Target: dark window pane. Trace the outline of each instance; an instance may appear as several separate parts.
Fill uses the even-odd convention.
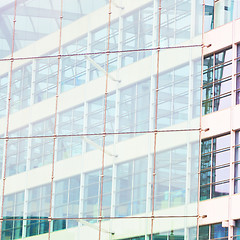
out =
[[[209,239],[209,226],[208,225],[206,226],[200,226],[199,229],[199,240],[205,240]]]
[[[210,182],[211,171],[209,170],[210,171],[205,171],[201,172],[201,177],[200,184],[203,185],[211,183]]]
[[[201,186],[200,189],[200,200],[203,200],[210,199],[210,185],[206,185],[208,186]]]

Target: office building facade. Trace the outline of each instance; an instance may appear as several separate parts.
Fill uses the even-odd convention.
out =
[[[191,239],[240,239],[239,180],[239,157],[240,49],[240,0],[134,0],[130,1],[124,0],[8,0],[0,2],[0,141],[1,197],[0,240],[21,239],[124,239],[128,240]]]

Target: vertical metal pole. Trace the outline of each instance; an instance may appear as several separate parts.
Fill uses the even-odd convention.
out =
[[[237,46],[235,43],[235,21],[233,21],[232,24],[232,82],[231,99],[230,120],[230,130],[231,128],[230,135],[231,140],[230,151],[230,172],[229,187],[229,191],[228,212],[228,222],[230,223],[230,220],[234,220],[232,218],[232,210],[233,212],[232,203],[232,196],[234,195],[234,191],[235,163],[235,136],[236,132],[233,129],[233,116],[234,118],[233,112],[233,108],[236,104],[236,75],[235,75],[237,68],[236,62],[237,54]],[[233,239],[234,232],[233,231],[233,227],[232,225],[231,227],[229,223],[228,230],[228,238],[229,240]]]
[[[6,171],[7,155],[8,141],[9,141],[8,137],[9,129],[10,109],[11,95],[11,90],[12,76],[13,64],[14,60],[13,58],[14,52],[15,34],[16,20],[16,16],[17,0],[15,0],[14,11],[13,30],[12,46],[11,57],[10,75],[9,82],[8,102],[7,117],[6,133],[5,150],[4,162],[3,171],[3,175],[2,198],[1,214],[0,223],[0,240],[2,239],[2,233],[3,215],[4,197],[5,192],[6,176]]]
[[[203,71],[204,55],[204,51],[203,53],[204,47],[204,33],[205,9],[205,0],[203,0],[202,6],[203,4],[202,11],[202,40],[201,59],[201,79],[200,98],[200,119],[199,126],[200,124],[199,139],[199,145],[198,170],[198,191],[197,210],[197,217],[198,215],[197,222],[197,240],[199,240],[199,213],[200,195],[200,190],[201,166],[201,148],[202,130],[202,108],[203,90]]]
[[[53,148],[52,170],[51,177],[51,190],[50,201],[49,216],[48,221],[49,221],[48,240],[50,240],[51,234],[51,230],[52,214],[53,190],[53,186],[55,161],[55,150],[56,146],[57,122],[58,104],[59,90],[60,70],[61,56],[60,57],[61,51],[61,47],[62,29],[62,23],[63,15],[62,17],[63,9],[63,0],[61,0],[61,4],[60,21],[59,37],[58,56],[58,61],[57,80],[56,91],[55,110],[55,116],[54,129]]]
[[[155,127],[154,138],[154,148],[153,167],[153,176],[152,195],[152,207],[151,226],[151,240],[153,240],[153,236],[154,218],[154,205],[155,189],[156,165],[156,154],[157,136],[157,131],[158,127],[157,126],[158,108],[158,94],[159,88],[158,90],[159,80],[159,69],[160,47],[160,37],[161,19],[161,0],[159,0],[158,13],[158,41],[157,60],[157,70],[156,85],[156,89],[155,110],[155,124],[154,129]]]
[[[106,133],[106,123],[107,105],[108,86],[108,80],[109,62],[109,58],[110,40],[110,36],[111,18],[111,13],[112,15],[111,8],[111,0],[109,0],[109,4],[108,21],[108,29],[107,46],[107,50],[106,69],[106,73],[105,92],[105,96],[104,100],[105,104],[104,109],[104,119],[103,136],[103,140],[102,159],[102,166],[100,180],[101,178],[100,193],[100,200],[99,219],[99,240],[101,240],[101,234],[102,216],[102,211],[103,193],[103,189],[104,171],[104,165],[105,151]]]

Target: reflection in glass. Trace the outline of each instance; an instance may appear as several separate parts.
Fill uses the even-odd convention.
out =
[[[200,194],[200,200],[204,200],[229,194],[230,163],[230,133],[219,137],[210,139],[202,140],[201,166]]]
[[[90,218],[95,218],[99,216],[100,210],[101,187],[101,170],[97,170],[97,171],[90,172],[85,174],[84,196],[83,203],[83,217],[88,218],[90,222],[96,222],[96,219],[92,219]],[[106,217],[111,215],[111,204],[112,182],[112,167],[108,168],[105,168],[104,171],[103,185],[102,206],[102,216]]]
[[[28,138],[23,138],[21,139],[17,139],[9,140],[8,145],[7,157],[6,166],[6,176],[9,176],[17,174],[26,171],[27,158],[28,150]],[[28,136],[28,127],[26,127],[13,132],[8,133],[10,137],[19,137]]]
[[[60,13],[61,5],[59,1],[53,0],[41,0],[41,2],[34,0],[28,0],[23,2],[19,1],[17,2],[16,13],[16,20],[15,41],[15,45],[14,47],[16,51],[27,46],[49,34],[57,31],[60,27]],[[56,37],[56,44],[58,43],[58,39]],[[14,4],[12,7],[14,8]]]
[[[153,236],[153,240],[176,240],[174,239],[178,240],[182,240],[186,239],[185,237],[184,230],[182,229],[178,230],[172,230],[168,232],[158,233],[160,234],[154,234]],[[151,236],[150,235],[148,239],[151,240]]]
[[[116,193],[116,208],[115,212],[116,216],[127,216],[142,213],[146,211],[146,196],[147,184],[146,186],[147,178],[147,158],[140,158],[142,159],[137,159],[130,162],[122,163],[117,166]]]
[[[13,113],[29,106],[30,104],[31,91],[32,73],[32,64],[30,64],[22,67],[17,70],[13,70],[12,76],[11,93],[11,99],[10,104],[11,102],[11,108],[10,106],[11,113]]]
[[[235,1],[229,0],[218,0],[220,1],[215,2],[215,9],[214,26],[215,28],[219,26],[223,25],[233,20],[234,2]]]
[[[120,90],[120,95],[119,118],[119,132],[125,132],[146,131],[149,129],[149,121],[150,115],[149,117],[150,91],[150,83],[148,79],[143,82],[141,82]],[[130,137],[134,136],[134,134],[128,134],[126,135],[120,135],[119,140],[121,141]]]
[[[214,17],[214,0],[206,0],[205,5],[205,17],[204,28],[204,32],[206,32],[212,29],[213,29]]]
[[[80,176],[73,176],[73,177],[66,179],[58,181],[55,183],[54,208],[53,213],[55,218],[78,218],[79,214],[80,182]],[[54,220],[53,225],[53,230],[55,231],[77,226],[77,221],[71,221],[62,219],[60,220]]]
[[[228,228],[224,227],[226,228],[222,227],[222,225],[220,222],[219,224],[215,224],[211,225],[211,239],[228,239]]]
[[[7,221],[3,221],[2,226],[2,238],[5,239],[17,239],[22,238],[23,228],[23,221],[18,219],[23,219],[24,203],[24,191],[16,193],[10,195],[6,195],[4,198],[3,215],[3,219],[7,219]]]
[[[43,138],[39,137],[41,138],[32,138],[31,149],[30,169],[37,168],[44,165],[51,163],[53,158],[52,152],[53,150],[53,138]],[[51,136],[53,135],[54,127],[54,119],[52,116],[51,118],[45,119],[32,125],[32,135],[35,136]]]
[[[209,226],[207,225],[203,226],[200,226],[199,229],[199,240],[205,240],[209,239]]]
[[[187,120],[188,118],[188,104],[189,100],[188,96],[189,84],[189,65],[185,65],[174,69],[171,69],[167,72],[160,74],[159,78],[158,107],[158,123],[157,129],[162,128],[177,124]]]
[[[8,82],[8,76],[7,74],[0,77],[0,118],[4,117],[6,115],[7,103],[7,98]]]
[[[135,49],[148,48],[152,47],[152,38],[153,18],[153,11],[152,4],[146,6],[143,8],[139,9],[132,13],[123,17],[123,30],[122,49],[125,50]],[[151,51],[146,51],[142,52],[131,52],[123,53],[121,59],[121,63],[122,67],[133,63],[147,56],[151,55]]]
[[[155,203],[155,209],[163,209],[176,206],[182,205],[185,203],[186,179],[186,162],[187,154],[186,149],[187,151],[186,145],[181,147],[162,152],[157,153],[156,164],[156,171],[155,200],[154,205]]]
[[[86,1],[76,0],[64,0],[63,3],[63,14],[62,12],[63,18],[63,25],[64,27],[69,24],[79,19],[84,16],[89,14],[94,11],[108,4],[108,0],[90,0]]]
[[[213,198],[227,195],[229,194],[229,182],[223,182],[225,183],[221,183],[213,184],[212,187],[212,196]]]
[[[44,58],[36,61],[36,73],[34,85],[35,92],[34,95],[34,103],[37,103],[49,98],[50,98],[56,95],[56,89],[58,70],[58,59],[56,58]],[[57,55],[57,53],[53,53],[52,55]]]
[[[61,58],[62,62],[61,69],[61,87],[60,91],[63,92],[67,91],[77,86],[79,86],[85,83],[86,81],[86,60],[84,56],[66,56]],[[87,37],[85,37],[74,41],[74,42],[63,47],[63,55],[80,54],[87,51]]]
[[[83,132],[83,128],[84,108],[82,104],[81,106],[70,109],[59,114],[58,131],[59,135],[63,135],[80,134]],[[57,160],[61,160],[76,156],[82,154],[82,137],[70,136],[68,137],[62,137],[57,138],[57,145],[58,143],[57,150],[58,154],[57,155]]]
[[[105,101],[105,97],[103,96],[95,100],[90,101],[88,104],[88,110],[87,129],[87,133],[92,134],[99,133],[97,134],[103,133],[104,127],[104,117]],[[114,133],[115,129],[115,114],[116,100],[116,96],[115,92],[111,94],[109,93],[107,97],[106,121],[106,132]],[[86,140],[87,144],[87,151],[94,150],[96,149],[96,145],[102,147],[103,136],[101,135],[91,135],[93,136],[88,136]],[[113,144],[114,140],[114,135],[110,135],[105,138],[105,144],[108,145]]]
[[[27,215],[29,220],[27,220],[26,227],[26,235],[27,237],[45,233],[47,233],[49,228],[49,224],[48,220],[50,207],[50,202],[51,186],[52,185],[49,184],[45,185],[29,189],[28,194],[28,200]],[[39,220],[41,219],[46,219],[44,220]]]
[[[202,114],[205,115],[214,111],[218,111],[227,108],[231,106],[231,101],[232,79],[231,80],[232,72],[232,49],[230,48],[204,58],[203,87],[202,91],[203,95],[203,99],[202,106],[203,110]]]
[[[98,54],[100,55],[94,54],[96,55],[87,56],[90,66],[90,80],[93,80],[100,77],[104,76],[106,69],[107,64],[106,59],[107,61],[107,55],[105,54]],[[107,47],[108,41],[108,27],[106,24],[105,26],[99,29],[92,32],[91,44],[91,48],[92,52],[103,52],[107,50],[108,46]],[[109,50],[112,51],[117,51],[118,49],[119,26],[120,25],[118,21],[111,23],[110,27],[109,46]],[[109,56],[108,69],[108,73],[117,69],[117,66],[118,54],[111,53]],[[96,64],[100,67],[96,67],[95,65]],[[104,70],[99,70],[102,69]]]

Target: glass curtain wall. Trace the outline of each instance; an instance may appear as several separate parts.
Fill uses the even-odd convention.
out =
[[[195,216],[197,208],[196,202],[197,176],[200,96],[199,61],[201,57],[201,42],[193,37],[199,34],[201,14],[201,8],[197,9],[199,2],[195,0],[180,0],[162,1],[160,36],[160,47],[174,47],[169,49],[162,49],[157,57],[159,4],[157,0],[112,1],[112,7],[109,13],[109,1],[103,0],[84,1],[80,0],[34,0],[16,1],[10,0],[0,3],[0,147],[1,190],[3,194],[0,199],[3,207],[0,239],[42,239],[59,240],[63,238],[96,239],[101,235],[103,239],[109,239],[109,233],[114,233],[113,239],[148,239],[152,234],[154,239],[190,239],[196,229],[196,217],[186,222],[184,216]],[[212,87],[217,89],[220,82],[228,81],[218,68],[231,65],[226,57],[230,50],[214,54],[214,73],[218,78]],[[181,215],[182,219],[154,219],[152,232],[150,216],[173,215],[173,213]],[[196,47],[183,48],[191,43]],[[220,183],[217,178],[210,183]],[[154,130],[166,132],[156,132],[156,140],[154,136]],[[187,133],[181,130],[191,128]],[[108,15],[112,17],[108,23]]]

